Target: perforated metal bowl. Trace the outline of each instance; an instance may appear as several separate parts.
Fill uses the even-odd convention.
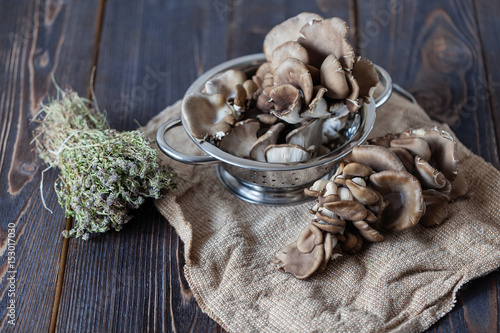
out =
[[[348,139],[338,148],[325,155],[314,158],[304,163],[296,163],[284,164],[255,161],[237,157],[222,150],[211,143],[194,138],[185,125],[182,117],[165,123],[158,129],[156,140],[161,151],[174,160],[188,164],[200,164],[215,163],[220,180],[224,186],[242,200],[256,204],[275,205],[286,205],[299,203],[309,199],[303,193],[303,189],[322,177],[329,177],[335,170],[341,159],[351,151],[354,146],[359,145],[367,138],[373,127],[376,117],[376,109],[388,100],[392,92],[392,82],[388,73],[377,65],[376,67],[381,83],[384,88],[382,93],[371,103],[365,103],[353,120],[352,124],[347,133]],[[229,69],[237,69],[250,73],[266,60],[263,54],[255,54],[233,59],[213,68],[202,75],[192,84],[186,92],[186,96],[196,92],[201,92],[206,81],[215,75]],[[204,156],[194,156],[185,154],[171,147],[165,140],[165,133],[171,129],[182,124],[189,138],[208,155]]]

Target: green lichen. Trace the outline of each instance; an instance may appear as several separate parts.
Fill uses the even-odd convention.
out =
[[[34,133],[34,139],[39,156],[50,166],[60,169],[60,174],[55,183],[55,188],[59,202],[64,209],[67,217],[73,217],[74,225],[71,230],[62,232],[64,237],[89,238],[90,233],[101,233],[113,229],[118,231],[131,218],[130,211],[136,209],[148,198],[159,198],[163,189],[173,189],[175,176],[172,169],[158,165],[157,151],[151,146],[151,142],[142,132],[136,131],[119,132],[109,128],[106,122],[106,115],[98,110],[91,101],[83,98],[73,91],[59,91],[57,98],[42,107],[40,114],[43,115]]]

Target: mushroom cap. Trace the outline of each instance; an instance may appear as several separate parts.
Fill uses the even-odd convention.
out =
[[[374,242],[380,242],[384,240],[384,236],[377,231],[376,229],[372,228],[369,224],[364,221],[354,221],[353,224],[358,230],[358,231],[363,237],[369,241]]]
[[[264,80],[267,73],[271,73],[273,72],[273,68],[272,63],[268,61],[261,64],[257,69],[255,76],[263,81]]]
[[[182,105],[182,112],[185,123],[190,133],[196,138],[201,140],[208,139],[219,140],[231,131],[231,126],[235,124],[236,120],[232,110],[226,102],[226,98],[221,94],[208,95],[200,93],[194,93],[184,98]]]
[[[405,168],[408,172],[412,173],[414,169],[414,158],[405,148],[395,147],[389,147],[388,149],[396,155],[403,164]]]
[[[421,186],[418,180],[412,175],[405,171],[386,170],[371,175],[369,179],[371,187],[382,195],[385,201],[388,201],[388,205],[382,213],[382,223],[384,228],[394,231],[401,231],[409,228],[418,223],[425,210]]]
[[[260,128],[259,120],[251,119],[247,119],[247,120],[236,123],[231,132],[222,139],[219,146],[220,149],[238,157],[247,158],[250,156],[250,151],[253,145],[257,140],[257,133]]]
[[[431,151],[429,146],[426,141],[422,138],[418,137],[403,137],[399,138],[396,138],[390,141],[390,147],[397,147],[405,149],[413,155],[417,155],[426,161],[430,161],[429,160],[431,156]]]
[[[274,50],[280,45],[288,41],[296,41],[301,35],[300,31],[303,26],[314,20],[320,21],[324,18],[317,14],[307,12],[303,12],[295,16],[290,18],[275,26],[266,34],[263,45],[263,51],[268,61],[271,61]]]
[[[348,96],[346,98],[346,105],[348,109],[351,113],[356,113],[361,107],[362,103],[359,99],[360,88],[358,83],[354,76],[350,73],[346,73],[347,81],[349,88],[350,92]]]
[[[461,171],[457,175],[457,176],[453,182],[451,184],[451,192],[449,193],[450,199],[451,200],[453,201],[460,197],[464,196],[468,191],[468,183],[466,178]]]
[[[414,173],[420,181],[422,186],[427,189],[440,189],[446,186],[447,180],[441,172],[433,167],[426,161],[418,156],[415,156],[415,161],[414,165],[415,165]]]
[[[318,220],[325,222],[331,225],[337,226],[337,227],[341,228],[345,227],[346,224],[344,220],[340,219],[337,214],[328,209],[323,207],[323,208],[317,211],[315,215]]]
[[[269,93],[271,108],[271,113],[277,117],[289,123],[294,124],[302,122],[303,118],[300,117],[301,103],[301,96],[299,90],[291,84],[284,84],[273,87]]]
[[[308,253],[312,251],[316,245],[323,243],[323,234],[321,230],[315,226],[311,224],[309,224],[301,231],[297,240],[297,248],[300,252],[304,253]]]
[[[364,205],[371,205],[376,203],[379,199],[377,194],[374,190],[369,187],[359,185],[350,179],[346,179],[346,185],[351,192],[354,198],[359,202]]]
[[[436,126],[420,126],[418,127],[410,128],[401,134],[401,137],[420,137],[427,141],[431,151],[431,157],[429,160],[430,164],[443,173],[443,174],[450,182],[454,181],[458,173],[458,160],[457,155],[456,142],[448,132],[441,130]]]
[[[234,98],[235,94],[236,94],[235,87],[237,84],[241,84],[247,79],[245,74],[239,70],[231,69],[216,75],[205,83],[205,90],[209,95],[216,94],[222,94],[226,99],[230,98]]]
[[[303,26],[300,32],[303,36],[296,40],[307,49],[310,57],[311,65],[319,67],[325,58],[330,54],[334,54],[336,58],[340,60],[341,64],[344,64],[344,59],[346,59],[347,68],[351,69],[354,61],[354,54],[350,45],[347,40],[349,33],[349,26],[344,20],[336,17],[320,21],[314,21]],[[349,57],[353,60],[348,60]]]
[[[247,99],[255,99],[256,97],[255,95],[259,87],[258,86],[253,80],[245,80],[242,84],[246,92]]]
[[[279,269],[287,273],[292,273],[297,279],[305,279],[314,273],[320,266],[323,261],[324,255],[325,253],[323,244],[316,245],[312,251],[308,253],[303,253],[298,250],[297,246],[297,242],[294,242],[279,250],[273,259],[273,263],[277,265]]]
[[[344,200],[335,202],[325,203],[324,207],[329,210],[334,212],[340,217],[346,220],[353,221],[363,220],[367,216],[367,211],[364,206],[359,203],[355,201],[348,201]]]
[[[328,233],[332,234],[336,234],[340,232],[344,227],[341,227],[318,220],[319,221],[312,221],[311,223],[320,229]]]
[[[314,99],[310,103],[307,109],[303,110],[301,114],[301,117],[306,119],[311,118],[327,118],[331,116],[328,108],[328,104],[324,97],[323,97],[327,90],[327,89],[321,86],[315,86],[313,92]]]
[[[324,246],[325,254],[322,263],[318,269],[319,272],[323,272],[326,267],[326,266],[332,257],[333,250],[338,243],[338,238],[329,233],[326,233],[323,244]]]
[[[354,65],[352,73],[357,82],[359,86],[359,96],[363,98],[366,103],[370,103],[370,99],[373,95],[376,89],[376,87],[379,81],[379,77],[375,68],[372,62],[366,58],[357,57],[358,58]]]
[[[449,196],[433,189],[423,190],[423,195],[425,206],[426,206],[425,213],[420,220],[420,224],[428,227],[442,224],[446,219],[448,215],[448,208],[447,204],[450,200]]]
[[[363,145],[361,146],[355,146],[350,153],[347,158],[351,162],[356,162],[361,163],[367,165],[377,172],[387,170],[403,171],[406,169],[402,163],[394,153],[384,147],[371,145]]]
[[[313,145],[317,147],[321,146],[322,138],[322,130],[323,124],[321,120],[317,119],[311,119],[301,126],[289,132],[285,138],[286,142],[290,144],[295,144],[307,148]]]
[[[283,62],[288,58],[292,58],[297,59],[306,64],[309,62],[309,56],[307,51],[302,45],[295,41],[289,41],[280,45],[273,51],[272,56],[271,63],[273,68],[276,68]]]
[[[265,150],[268,146],[276,143],[280,133],[284,129],[285,125],[282,123],[278,123],[270,127],[267,132],[258,138],[252,146],[250,150],[250,155],[251,159],[259,161],[264,162],[266,161],[265,154]]]
[[[273,144],[265,147],[265,154],[266,162],[273,163],[287,163],[304,162],[310,160],[315,149],[315,146],[310,147],[307,149],[298,145],[290,144],[281,144],[279,145]]]
[[[373,172],[373,171],[368,165],[360,163],[354,162],[345,165],[342,171],[342,174],[346,177],[366,177],[370,176]]]
[[[395,138],[396,138],[396,135],[391,133],[389,133],[384,136],[372,138],[367,140],[367,142],[371,145],[381,146],[387,148],[391,147],[390,146],[390,142]]]
[[[309,104],[312,98],[314,86],[311,74],[310,75],[309,70],[305,64],[300,60],[293,58],[288,58],[280,63],[276,69],[273,74],[274,80],[275,85],[290,84],[302,91],[305,103],[305,104]]]
[[[342,99],[346,98],[349,94],[349,86],[347,82],[345,73],[340,61],[336,58],[334,54],[329,54],[322,63],[320,69],[321,81],[321,85],[327,88],[326,96],[335,99]]]
[[[342,251],[354,253],[358,252],[362,247],[363,242],[362,238],[358,233],[353,230],[350,230],[345,232],[345,237],[346,239],[340,245]]]

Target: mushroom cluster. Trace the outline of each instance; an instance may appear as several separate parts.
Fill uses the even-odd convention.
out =
[[[267,60],[254,71],[246,73],[236,69],[231,69],[217,75],[206,82],[203,91],[184,97],[182,111],[186,126],[195,138],[211,142],[223,150],[235,156],[264,162],[279,163],[304,162],[314,157],[326,154],[345,142],[348,128],[355,114],[365,103],[369,103],[379,79],[373,64],[366,58],[356,57],[348,40],[349,28],[346,22],[338,18],[325,19],[319,15],[305,12],[289,19],[271,29],[265,38],[263,48]]]
[[[306,194],[316,198],[314,206],[309,210],[313,217],[312,222],[303,229],[296,241],[278,251],[273,260],[280,270],[291,274],[300,279],[307,278],[315,272],[324,270],[329,261],[340,256],[344,253],[354,253],[360,251],[364,242],[382,242],[384,238],[382,230],[393,232],[403,231],[419,223],[427,227],[439,225],[448,217],[447,203],[465,195],[468,189],[467,182],[462,174],[458,172],[458,161],[456,157],[456,142],[448,133],[435,127],[425,126],[408,129],[399,135],[392,134],[369,140],[369,144],[354,148],[337,169],[331,179],[320,179],[304,190]]]

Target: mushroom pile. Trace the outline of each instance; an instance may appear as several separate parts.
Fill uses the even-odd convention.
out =
[[[234,156],[265,162],[278,163],[304,162],[332,151],[347,140],[347,131],[354,116],[364,103],[369,103],[379,79],[373,64],[366,58],[356,57],[348,40],[349,28],[346,22],[339,18],[326,19],[316,14],[305,12],[289,19],[276,26],[266,35],[263,46],[266,61],[253,72],[245,73],[234,68],[221,73],[206,82],[202,92],[185,97],[182,108],[185,125],[196,139],[208,141]]]
[[[322,272],[329,261],[338,257],[345,253],[355,253],[361,250],[364,242],[380,242],[385,239],[381,231],[398,232],[410,228],[419,223],[427,227],[440,225],[448,216],[447,203],[465,195],[468,189],[467,182],[461,173],[458,173],[458,161],[456,157],[456,142],[448,133],[435,127],[424,126],[411,128],[398,135],[390,134],[382,137],[369,140],[369,144],[354,148],[337,169],[331,179],[321,179],[305,190],[305,194],[316,198],[314,206],[309,210],[313,217],[312,222],[303,229],[296,241],[279,250],[272,261],[280,270],[293,274],[296,278],[305,279],[317,271]]]

